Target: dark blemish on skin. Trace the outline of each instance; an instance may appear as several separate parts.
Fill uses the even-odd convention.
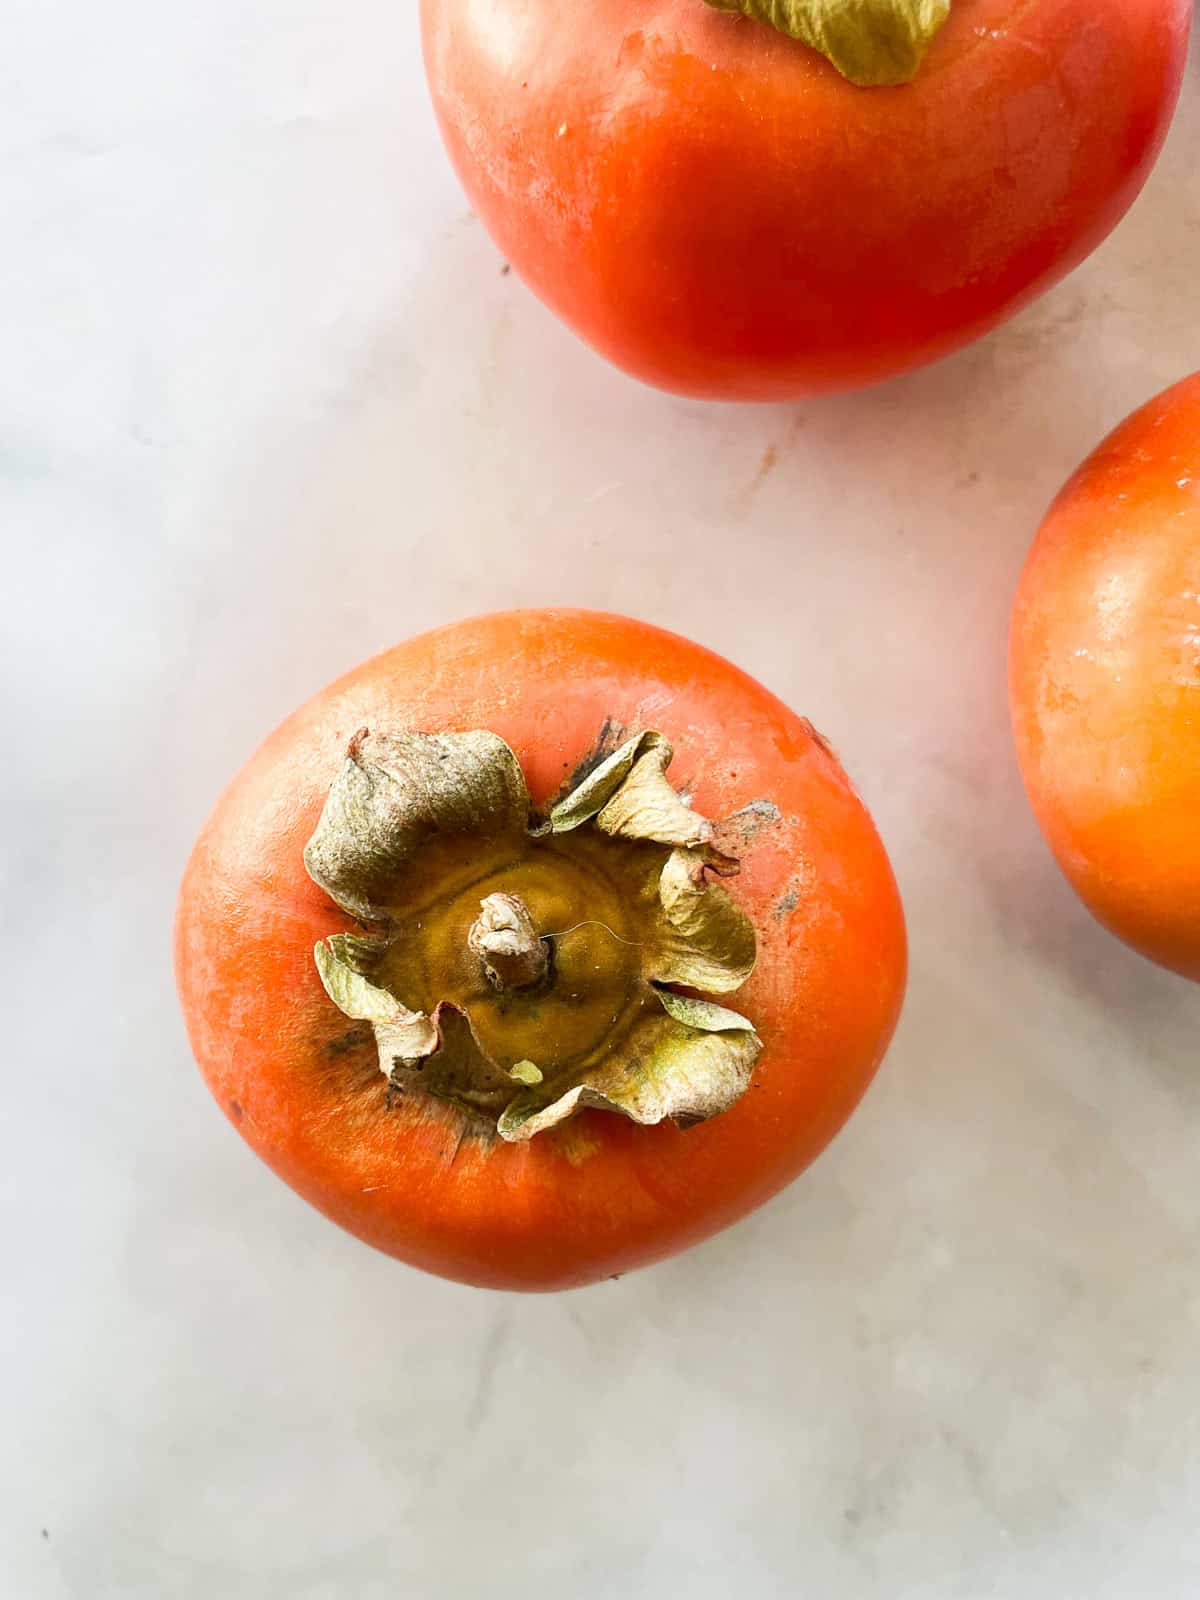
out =
[[[457,1131],[457,1136],[448,1158],[447,1164],[452,1167],[471,1131],[470,1122],[464,1117]]]
[[[777,822],[780,818],[781,814],[774,802],[764,798],[759,798],[749,802],[733,815],[738,816],[747,815],[768,822]]]
[[[511,264],[505,261],[500,268],[500,274],[502,277],[507,276],[511,273]]]
[[[748,803],[723,821],[720,826],[723,833],[736,833],[743,843],[751,842],[766,827],[776,825],[783,818],[779,809],[770,799],[758,798]]]
[[[327,1057],[340,1058],[357,1052],[369,1046],[373,1049],[375,1044],[373,1031],[369,1023],[359,1025],[327,1041],[323,1048]]]
[[[776,920],[781,920],[797,909],[800,900],[801,882],[799,877],[794,875],[789,881],[784,893],[776,903],[773,909],[773,915]]]
[[[232,1098],[228,1101],[230,1114],[236,1122],[240,1122],[244,1115],[244,1109],[240,1103],[236,1098]]]
[[[626,732],[625,726],[618,719],[606,717],[593,744],[564,781],[555,799],[561,798],[578,786],[605,760],[617,750],[625,740]]]
[[[765,798],[759,798],[750,802],[716,825],[714,838],[718,848],[733,858],[737,858],[766,828],[776,826],[782,819],[782,814],[773,802]]]

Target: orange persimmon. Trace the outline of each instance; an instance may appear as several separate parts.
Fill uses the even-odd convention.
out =
[[[1065,875],[1094,914],[1112,931],[1155,962],[1200,981],[1200,544],[1200,373],[1169,389],[1127,419],[1078,470],[1052,505],[1032,548],[1019,583],[1011,627],[1010,680],[1013,719],[1020,766],[1036,817]]]
[[[1170,121],[1185,63],[1191,0],[954,0],[907,83],[861,88],[811,48],[756,17],[723,14],[741,7],[780,20],[802,0],[440,0],[420,0],[428,82],[445,145],[472,205],[509,262],[539,297],[604,356],[644,381],[681,394],[728,399],[781,399],[872,382],[936,358],[986,331],[1079,263],[1120,219],[1146,179]],[[945,9],[908,0],[874,0],[875,13],[922,11],[936,25]],[[871,4],[843,8],[839,27],[860,28]],[[885,51],[881,82],[897,83]]]
[[[589,611],[527,610],[486,616],[425,633],[368,662],[312,699],[267,740],[222,798],[191,854],[178,904],[177,979],[192,1046],[216,1100],[244,1138],[279,1175],[342,1227],[403,1261],[471,1284],[553,1290],[624,1272],[696,1242],[764,1202],[812,1161],[849,1116],[879,1064],[898,1016],[905,978],[905,930],[894,877],[873,823],[827,743],[768,691],[710,651],[647,624]]]

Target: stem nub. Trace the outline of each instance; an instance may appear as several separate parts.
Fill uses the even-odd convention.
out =
[[[492,893],[480,902],[480,914],[468,932],[468,948],[481,959],[488,981],[499,991],[536,986],[545,979],[548,965],[548,945],[538,934],[527,907],[519,897],[505,893]]]

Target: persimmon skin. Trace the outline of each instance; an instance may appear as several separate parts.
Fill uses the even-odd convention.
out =
[[[1077,265],[1117,224],[1146,179],[1169,125],[1185,62],[1191,0],[957,0],[914,81],[898,89],[856,89],[819,55],[768,26],[688,0],[486,0],[421,0],[427,76],[445,145],[472,205],[509,262],[548,306],[609,360],[648,383],[685,395],[735,400],[776,400],[871,383],[930,361],[982,334]]]
[[[1116,935],[1162,966],[1200,982],[1200,378],[1200,373],[1172,387],[1131,416],[1086,461],[1055,501],[1031,549],[1016,595],[1010,642],[1010,689],[1018,758],[1033,810],[1059,864],[1089,909]]]
[[[301,708],[266,741],[229,788],[199,837],[184,877],[176,919],[176,978],[192,1047],[215,1098],[246,1139],[277,1173],[335,1222],[398,1259],[457,1280],[507,1289],[556,1290],[624,1272],[685,1248],[755,1208],[808,1166],[850,1115],[882,1059],[901,1007],[907,962],[902,908],[886,854],[868,814],[825,741],[767,690],[712,652],[655,627],[601,613],[539,610],[495,614],[439,629],[406,642],[352,671]],[[771,800],[781,815],[746,842],[732,890],[757,927],[759,958],[753,978],[730,999],[755,1022],[765,1047],[748,1091],[729,1111],[685,1131],[669,1124],[642,1129],[611,1113],[589,1112],[522,1145],[463,1138],[460,1114],[425,1096],[389,1105],[371,1034],[339,1014],[323,991],[312,960],[315,941],[349,924],[306,875],[301,855],[350,738],[361,726],[428,731],[492,729],[519,757],[535,804],[544,804],[593,745],[606,719],[659,729],[676,744],[672,781],[690,786],[700,813],[723,817],[758,799]]]

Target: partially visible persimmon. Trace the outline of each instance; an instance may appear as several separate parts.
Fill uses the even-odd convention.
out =
[[[1090,909],[1112,931],[1155,962],[1200,981],[1200,373],[1174,386],[1130,417],[1088,459],[1061,492],[1040,530],[1021,577],[1011,629],[1010,676],[1013,719],[1022,774],[1037,818],[1063,870]]]
[[[667,632],[618,617],[574,611],[522,611],[483,617],[417,637],[364,665],[313,699],[272,735],[230,787],[195,845],[176,915],[177,979],[192,1045],[215,1097],[246,1140],[292,1186],[349,1231],[415,1266],[473,1283],[531,1290],[573,1286],[647,1263],[691,1244],[762,1203],[815,1158],[851,1112],[877,1068],[899,1014],[906,946],[897,888],[875,828],[828,745],[770,693],[718,656]]]
[[[516,272],[568,325],[619,367],[668,391],[719,399],[776,400],[874,382],[936,358],[989,330],[1080,262],[1118,222],[1146,179],[1165,134],[1183,76],[1191,0],[600,0],[420,0],[427,77],[444,142],[473,207]]]

